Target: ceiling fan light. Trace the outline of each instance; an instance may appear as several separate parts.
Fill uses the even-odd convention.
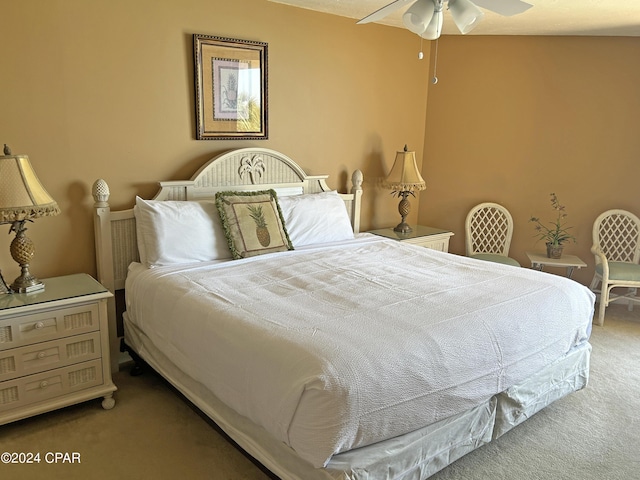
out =
[[[441,34],[442,30],[443,22],[443,14],[442,9],[438,11],[434,12],[433,16],[426,29],[422,34],[421,37],[428,40],[435,40],[439,38]]]
[[[435,5],[433,0],[418,0],[403,14],[403,23],[407,29],[414,33],[421,35],[427,28],[434,15]]]
[[[461,33],[464,34],[468,33],[475,28],[484,15],[484,13],[474,4],[468,0],[449,0],[448,7],[455,23]]]

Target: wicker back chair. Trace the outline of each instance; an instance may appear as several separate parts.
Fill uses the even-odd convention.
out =
[[[505,207],[496,203],[481,203],[470,210],[466,218],[465,227],[465,235],[466,255],[473,258],[516,266],[520,266],[519,262],[508,256],[513,232],[513,220],[511,215]]]
[[[592,233],[593,237],[593,245],[591,250],[595,257],[595,273],[590,287],[593,292],[599,295],[599,307],[598,324],[603,326],[605,310],[609,303],[613,301],[626,299],[630,312],[634,302],[640,302],[640,297],[636,297],[636,291],[640,284],[640,219],[632,213],[624,210],[615,209],[604,212],[595,220]],[[628,288],[626,294],[612,294],[611,290],[618,287]]]

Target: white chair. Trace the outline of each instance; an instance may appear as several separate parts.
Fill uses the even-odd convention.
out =
[[[513,232],[513,220],[508,210],[504,207],[496,203],[481,203],[471,209],[466,218],[465,227],[465,233],[466,255],[473,258],[516,266],[520,266],[519,262],[508,256]]]
[[[615,209],[604,212],[595,220],[592,233],[593,237],[593,245],[591,250],[595,257],[595,274],[590,286],[591,290],[600,295],[598,325],[603,325],[605,310],[611,301],[627,299],[629,311],[633,310],[633,302],[640,302],[640,297],[636,297],[636,291],[640,286],[640,220],[636,215],[624,210]],[[618,287],[627,287],[627,294],[612,294],[611,290]],[[601,284],[600,290],[596,288]]]

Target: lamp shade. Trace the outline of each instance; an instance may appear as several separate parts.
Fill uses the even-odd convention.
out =
[[[415,152],[408,151],[405,146],[405,151],[398,151],[392,168],[384,183],[385,187],[399,192],[406,191],[422,190],[426,188],[426,184],[419,171],[416,163]]]
[[[403,14],[403,24],[412,32],[421,35],[426,29],[434,14],[435,6],[433,0],[418,0]]]
[[[40,182],[29,160],[27,155],[7,155],[0,156],[0,223],[20,221],[46,216],[58,215],[60,211],[57,204],[48,193]]]
[[[441,8],[435,11],[426,29],[421,37],[428,40],[435,40],[439,38],[441,34],[443,25],[443,13]]]
[[[448,6],[454,21],[459,30],[463,34],[468,33],[476,27],[481,19],[483,18],[484,14],[479,8],[468,0],[449,0]]]

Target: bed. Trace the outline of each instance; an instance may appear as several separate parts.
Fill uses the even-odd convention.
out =
[[[329,189],[326,176],[310,176],[288,156],[270,149],[246,148],[226,152],[208,161],[189,181],[161,182],[158,194],[151,200],[136,199],[135,208],[115,213],[108,205],[109,188],[103,179],[94,183],[96,244],[99,280],[112,291],[125,289],[124,341],[128,349],[155,369],[259,462],[281,479],[425,479],[467,453],[506,433],[547,405],[588,385],[593,295],[586,287],[566,278],[526,269],[484,262],[359,232],[363,174],[354,171],[351,193],[341,194]]]

